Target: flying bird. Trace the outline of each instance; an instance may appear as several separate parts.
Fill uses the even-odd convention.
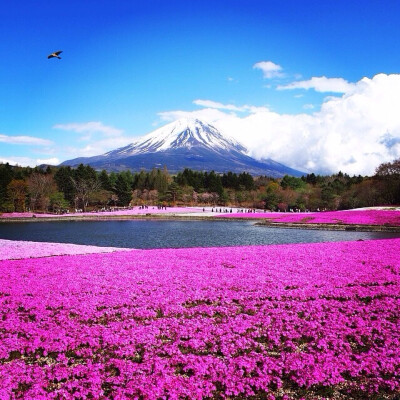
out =
[[[61,57],[59,57],[59,54],[63,52],[61,51],[56,51],[54,52],[47,56],[49,57],[47,57],[48,59],[52,58],[56,58],[61,59]]]

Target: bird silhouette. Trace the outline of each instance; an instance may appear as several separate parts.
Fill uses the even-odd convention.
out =
[[[48,59],[52,58],[56,58],[61,59],[61,57],[59,57],[59,54],[63,52],[61,51],[56,51],[54,52],[47,56],[49,57],[47,57]]]

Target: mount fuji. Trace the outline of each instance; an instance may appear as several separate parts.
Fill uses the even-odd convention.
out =
[[[65,161],[61,165],[77,166],[81,163],[89,165],[98,170],[104,169],[110,172],[115,171],[130,170],[137,171],[142,169],[149,170],[166,166],[169,172],[175,173],[186,168],[205,171],[225,172],[229,171],[239,173],[245,171],[253,175],[265,175],[275,177],[281,177],[285,175],[301,176],[302,172],[290,168],[271,159],[259,161],[249,156],[245,147],[234,139],[223,135],[213,126],[197,119],[191,119],[183,118],[159,128],[128,145],[98,156],[90,157],[82,157]]]

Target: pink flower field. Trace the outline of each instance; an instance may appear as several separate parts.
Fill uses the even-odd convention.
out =
[[[168,207],[165,209],[159,209],[155,206],[149,206],[147,209],[136,207],[129,209],[114,211],[84,212],[64,214],[43,214],[30,212],[18,213],[17,212],[0,214],[0,218],[8,218],[12,219],[17,218],[31,218],[34,216],[37,218],[67,218],[72,216],[79,217],[96,217],[119,216],[133,216],[151,214],[157,215],[160,214],[169,214],[192,213],[200,212],[203,210],[200,208],[174,207]]]
[[[19,241],[15,241],[0,239],[0,260],[45,257],[57,255],[68,255],[83,254],[98,253],[118,251],[126,251],[127,249],[108,247],[88,246],[82,245],[68,244],[41,242]]]
[[[280,212],[256,213],[244,213],[222,214],[218,215],[218,217],[232,218],[265,218],[275,222],[319,224],[347,224],[370,225],[381,225],[400,226],[400,211],[382,210],[351,210],[347,211],[331,211],[308,213],[284,213]]]
[[[400,395],[400,239],[367,241],[242,247],[141,250],[99,254],[75,255],[0,261],[0,399],[282,399],[398,399]]]

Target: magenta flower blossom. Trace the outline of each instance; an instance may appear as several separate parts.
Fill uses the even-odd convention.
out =
[[[151,399],[255,398],[278,399],[357,398],[361,399],[396,398],[400,392],[400,260],[399,255],[400,239],[369,241],[216,248],[137,250],[99,254],[75,255],[0,261],[0,399],[72,399],[76,398]]]
[[[104,247],[81,245],[57,243],[23,241],[16,241],[0,239],[0,260],[45,257],[59,255],[69,255],[82,254],[99,253],[119,251],[126,251],[126,249],[111,247]]]
[[[147,208],[139,208],[138,206],[130,209],[111,211],[87,212],[83,212],[64,214],[52,214],[27,212],[21,213],[16,212],[10,213],[0,213],[0,218],[31,218],[34,216],[37,218],[67,218],[73,216],[100,216],[130,216],[144,215],[151,214],[149,215],[168,214],[193,213],[198,213],[202,211],[202,209],[192,207],[188,208],[184,207],[166,207],[166,209],[158,209],[157,206],[150,206]]]
[[[347,211],[331,211],[307,213],[288,213],[276,212],[254,213],[243,213],[219,214],[218,217],[231,218],[250,218],[267,219],[272,222],[318,224],[347,224],[370,225],[379,225],[400,226],[400,211],[388,210],[351,210]]]

